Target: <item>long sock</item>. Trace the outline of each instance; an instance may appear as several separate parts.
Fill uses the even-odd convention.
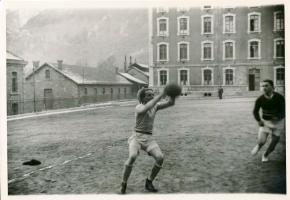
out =
[[[149,177],[149,180],[153,181],[159,172],[162,167],[156,164],[155,164],[152,169],[151,173]]]
[[[259,151],[263,146],[264,144],[258,144]]]
[[[127,181],[131,173],[133,166],[131,165],[125,165],[124,169],[123,178],[123,182],[126,183],[127,183]]]
[[[269,157],[268,156],[272,151],[274,151],[274,150],[276,146],[279,141],[279,137],[275,136],[272,136],[272,138],[271,142],[264,155],[265,157]]]

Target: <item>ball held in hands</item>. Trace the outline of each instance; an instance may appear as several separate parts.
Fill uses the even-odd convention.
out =
[[[176,97],[180,95],[181,95],[182,90],[180,86],[178,84],[174,83],[170,83],[166,85],[164,89],[164,93],[168,96],[172,97]]]

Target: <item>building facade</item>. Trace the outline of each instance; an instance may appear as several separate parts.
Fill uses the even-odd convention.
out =
[[[27,63],[24,59],[12,53],[7,51],[6,54],[6,66],[7,94],[7,115],[13,115],[20,114],[24,112],[24,107],[23,103],[24,99],[24,68]]]
[[[225,94],[231,95],[242,94],[248,91],[259,91],[262,80],[267,79],[273,79],[277,91],[284,92],[285,69],[284,52],[284,5],[274,5],[272,6],[242,7],[234,7],[216,8],[209,6],[204,6],[200,8],[172,8],[168,9],[162,8],[153,9],[150,14],[151,29],[150,70],[151,77],[150,85],[158,89],[162,88],[169,82],[176,82],[189,92],[204,91],[217,91],[218,86],[223,86]]]
[[[119,74],[117,70],[111,73],[110,77],[105,78],[105,75],[99,74],[96,68],[92,67],[86,67],[71,65],[65,65],[62,61],[58,61],[58,63],[45,63],[39,66],[39,62],[34,62],[33,70],[26,75],[25,82],[25,112],[36,112],[44,110],[56,109],[73,107],[100,102],[121,99],[135,98],[139,86],[129,81]]]

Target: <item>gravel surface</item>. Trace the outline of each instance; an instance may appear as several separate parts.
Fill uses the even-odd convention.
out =
[[[265,146],[257,156],[251,157],[250,152],[256,143],[258,127],[252,115],[252,111],[255,99],[249,98],[194,100],[181,98],[177,100],[175,106],[157,113],[155,121],[154,135],[165,156],[163,168],[154,182],[160,193],[271,193],[286,194],[286,183],[285,134],[281,139],[275,150],[271,155],[268,163],[261,163],[261,155],[266,150]],[[135,121],[134,114],[134,105],[120,106],[116,105],[112,107],[73,113],[68,113],[17,120],[8,122],[8,176],[9,182],[8,189],[10,195],[35,194],[85,194],[118,193],[122,177],[123,165],[128,155],[127,139],[132,133]],[[149,174],[154,163],[153,159],[142,151],[135,164],[128,185],[127,193],[145,193],[144,188],[145,179]],[[40,160],[41,165],[35,166],[27,166],[21,164],[32,159]]]

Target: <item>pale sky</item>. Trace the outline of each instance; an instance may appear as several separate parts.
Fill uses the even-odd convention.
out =
[[[16,11],[20,12],[19,13],[20,24],[21,26],[27,22],[30,18],[36,15],[41,11],[44,9],[20,9]]]

